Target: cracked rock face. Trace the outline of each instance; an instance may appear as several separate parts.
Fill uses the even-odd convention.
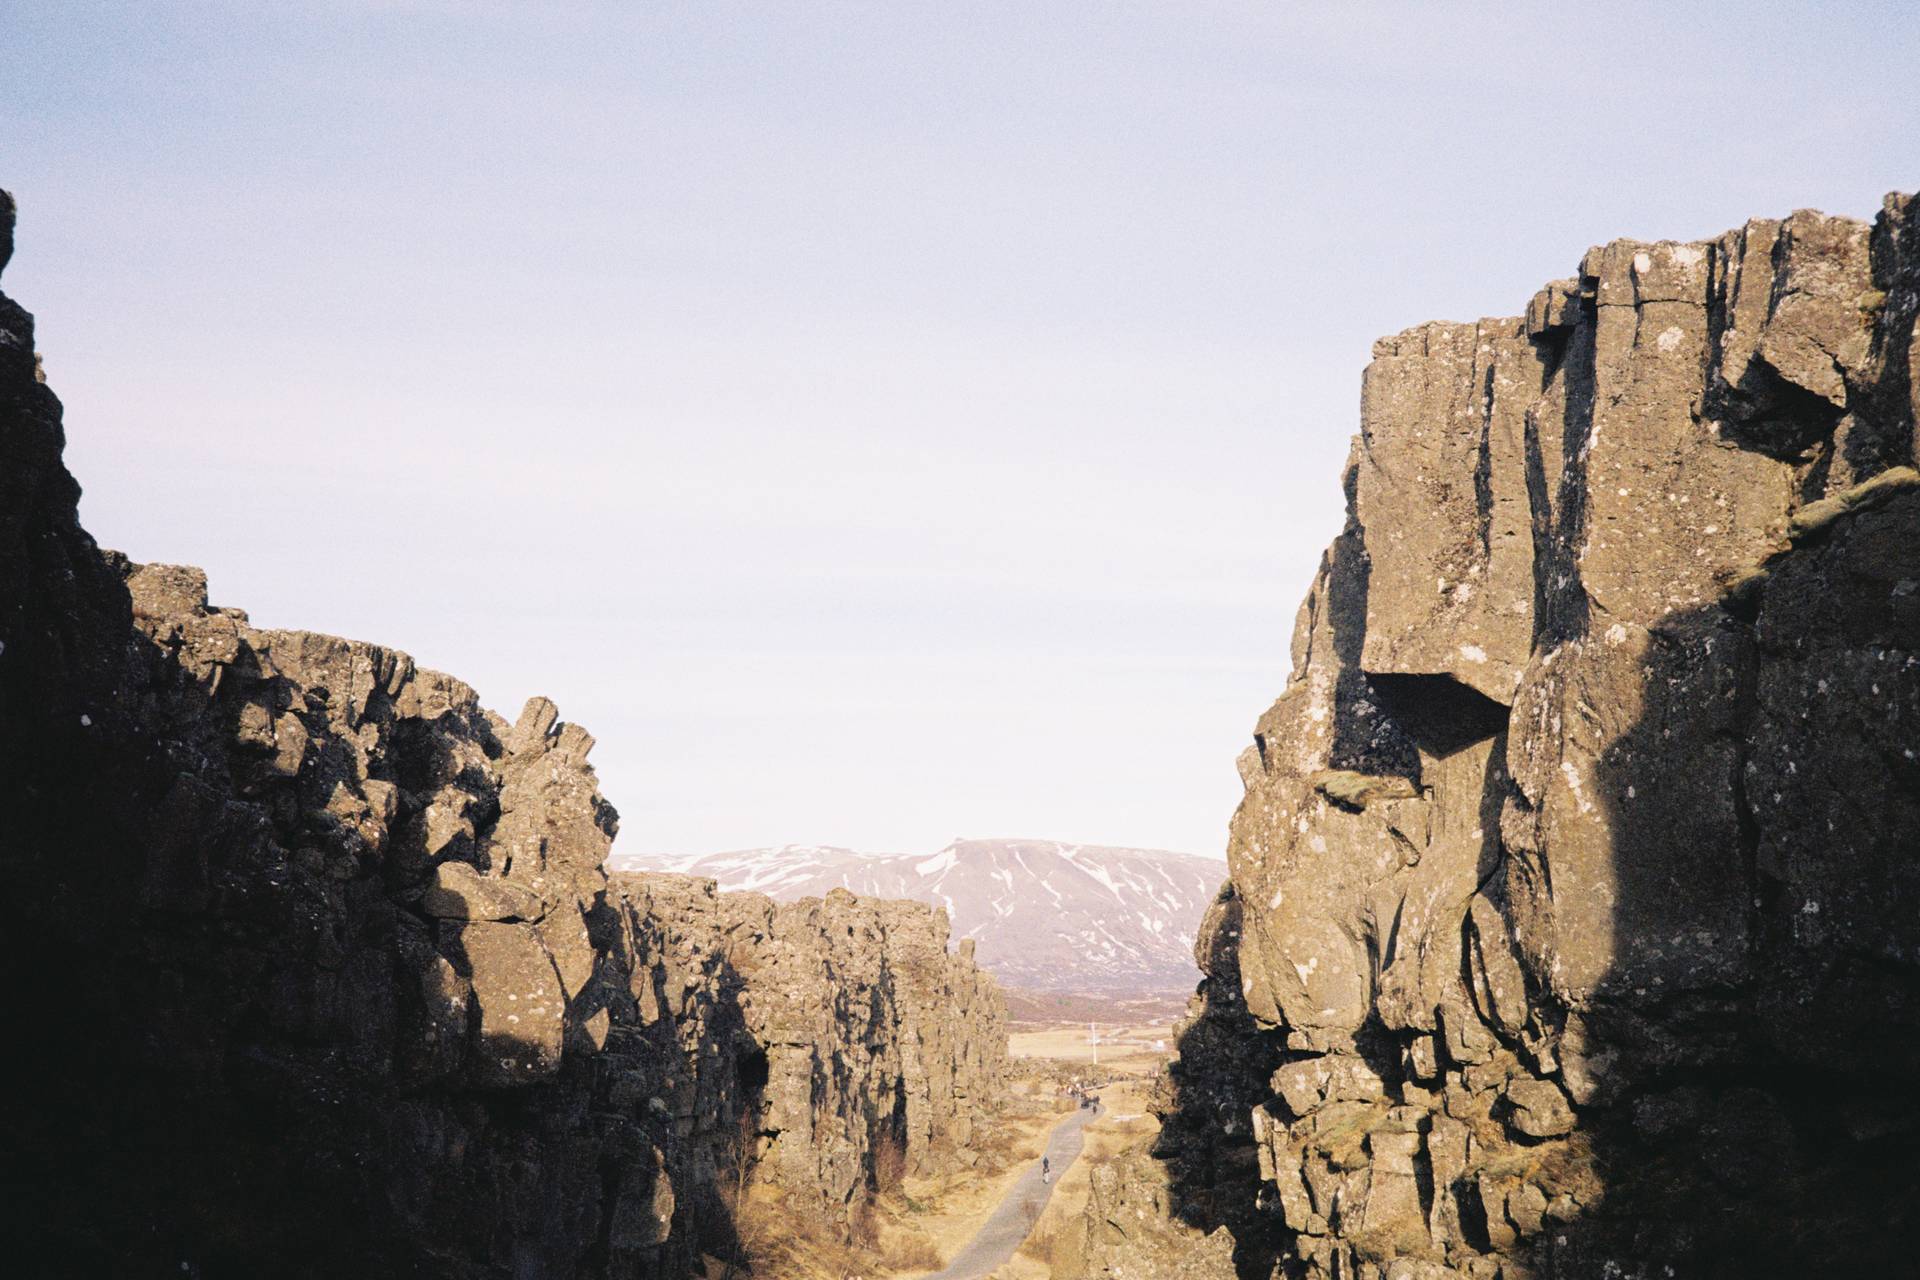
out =
[[[663,873],[612,876],[613,893],[645,942],[636,951],[668,957],[664,968],[635,977],[634,995],[644,1022],[696,1002],[715,1006],[698,1023],[727,1022],[726,1037],[700,1032],[686,1047],[696,1070],[662,1097],[677,1132],[724,1139],[705,1158],[707,1180],[718,1184],[742,1174],[787,1190],[789,1199],[842,1224],[869,1195],[905,1173],[925,1171],[970,1139],[974,1115],[996,1107],[1005,1066],[1005,1006],[992,979],[976,966],[969,947],[949,953],[946,913],[918,903],[861,898],[845,891],[780,905],[760,894],[716,892],[713,880]],[[716,1074],[731,1092],[718,1100],[698,1086]]]
[[[1695,244],[1618,242],[1594,250],[1512,319],[1422,326],[1376,344],[1346,483],[1349,515],[1299,616],[1292,677],[1240,764],[1248,791],[1231,828],[1229,888],[1203,941],[1204,1001],[1185,1030],[1164,1147],[1173,1217],[1236,1235],[1234,1274],[1332,1277],[1891,1274],[1911,1267],[1920,1003],[1920,478],[1913,469],[1920,290],[1920,200],[1893,195],[1872,225],[1803,211]]]
[[[733,1205],[747,1181],[768,1180],[827,1221],[845,1223],[885,1181],[966,1140],[974,1112],[995,1105],[1006,1048],[1003,1002],[966,947],[949,954],[946,918],[924,906],[833,896],[784,906],[673,876],[607,876],[602,867],[618,824],[587,761],[594,739],[538,697],[511,723],[482,708],[471,688],[379,645],[252,626],[243,611],[210,606],[201,570],[139,563],[97,548],[76,520],[77,487],[62,465],[61,405],[37,376],[31,317],[0,294],[0,857],[18,917],[4,935],[19,1041],[32,1057],[34,1082],[6,1098],[15,1275],[678,1277],[735,1246]],[[0,267],[12,250],[13,202],[0,194]]]

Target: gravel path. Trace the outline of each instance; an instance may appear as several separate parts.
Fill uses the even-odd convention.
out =
[[[982,1280],[1013,1256],[1044,1209],[1056,1184],[1083,1148],[1083,1127],[1099,1112],[1098,1108],[1077,1110],[1053,1128],[1045,1151],[1051,1165],[1051,1182],[1043,1183],[1039,1161],[1035,1161],[1013,1184],[991,1215],[945,1269],[927,1276],[924,1280]]]

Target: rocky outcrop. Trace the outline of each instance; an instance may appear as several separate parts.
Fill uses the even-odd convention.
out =
[[[200,570],[136,563],[97,548],[76,520],[77,487],[61,465],[60,404],[37,377],[30,316],[0,296],[0,854],[16,913],[6,936],[17,1032],[34,1083],[7,1096],[14,1275],[685,1276],[699,1254],[733,1251],[733,1211],[746,1184],[763,1178],[843,1224],[886,1179],[966,1137],[975,1110],[993,1105],[1006,1043],[1000,996],[930,908],[837,896],[781,907],[680,877],[605,875],[616,820],[587,762],[593,738],[537,698],[511,723],[483,709],[471,689],[388,648],[309,633],[256,629],[241,611],[210,606]],[[0,266],[11,251],[12,203],[0,200]]]
[[[662,873],[612,876],[613,892],[639,940],[636,952],[663,960],[632,986],[644,1024],[676,1011],[689,1033],[678,1059],[696,1064],[694,1073],[673,1079],[660,1097],[677,1135],[699,1139],[697,1183],[727,1198],[747,1179],[781,1187],[795,1203],[842,1225],[871,1193],[967,1144],[975,1116],[996,1107],[1005,1063],[1005,1014],[997,986],[975,965],[970,945],[949,953],[946,915],[922,904],[861,898],[842,890],[784,905],[758,894],[718,893],[712,880]],[[704,1059],[724,1061],[718,1093],[702,1088]]]
[[[1090,1167],[1091,1194],[1085,1210],[1066,1228],[1070,1244],[1055,1269],[1060,1279],[1148,1280],[1176,1275],[1192,1280],[1267,1274],[1289,1239],[1283,1223],[1267,1211],[1260,1181],[1261,1162],[1252,1116],[1271,1094],[1266,1065],[1284,1045],[1280,1033],[1257,1026],[1246,1009],[1238,964],[1243,906],[1230,882],[1222,887],[1201,921],[1194,954],[1205,976],[1175,1032],[1179,1055],[1170,1062],[1152,1105],[1162,1124],[1149,1147]]]
[[[1166,1145],[1174,1215],[1235,1228],[1238,1275],[1517,1277],[1895,1273],[1910,1268],[1920,1119],[1909,1087],[1920,1061],[1920,480],[1914,457],[1920,294],[1920,201],[1895,195],[1873,225],[1803,211],[1699,243],[1610,243],[1510,319],[1422,326],[1378,343],[1363,383],[1361,431],[1345,472],[1349,515],[1299,616],[1292,678],[1240,762],[1247,793],[1231,827],[1230,889],[1203,949],[1205,1007],[1185,1033]],[[1195,1152],[1236,1142],[1243,1122],[1257,1169],[1210,1182],[1192,1173]]]
[[[1203,1234],[1175,1218],[1177,1200],[1167,1166],[1144,1149],[1133,1149],[1093,1164],[1088,1171],[1088,1195],[1085,1209],[1062,1225],[1063,1239],[1055,1244],[1052,1260],[1054,1276],[1101,1276],[1116,1280],[1208,1280],[1234,1274],[1237,1242],[1224,1225]]]

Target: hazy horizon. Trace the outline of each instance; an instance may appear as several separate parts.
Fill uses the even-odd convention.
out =
[[[248,609],[256,623],[375,639],[468,681],[509,720],[536,693],[594,732],[602,791],[622,812],[621,856],[811,844],[931,852],[962,831],[1218,855],[1240,788],[1233,761],[1286,677],[1294,612],[1342,515],[1339,481],[1371,341],[1427,320],[1510,314],[1604,239],[1693,239],[1805,205],[1870,219],[1884,191],[1920,185],[1919,26],[1897,5],[1745,4],[1736,20],[1657,5],[1400,7],[811,5],[775,9],[338,3],[12,6],[0,111],[0,181],[21,203],[6,292],[34,313],[90,532],[136,558],[204,566],[215,602]]]

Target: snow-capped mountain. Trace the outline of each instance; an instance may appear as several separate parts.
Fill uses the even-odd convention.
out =
[[[958,840],[933,855],[865,854],[841,848],[793,845],[716,854],[634,860],[615,857],[615,869],[678,871],[715,878],[723,889],[761,892],[782,900],[821,895],[838,886],[864,895],[916,899],[947,908],[956,938],[975,938],[980,961],[1010,987],[1042,991],[1126,994],[1189,992],[1198,978],[1191,947],[1202,915],[1225,876],[1224,863],[1173,852],[1024,840]]]

